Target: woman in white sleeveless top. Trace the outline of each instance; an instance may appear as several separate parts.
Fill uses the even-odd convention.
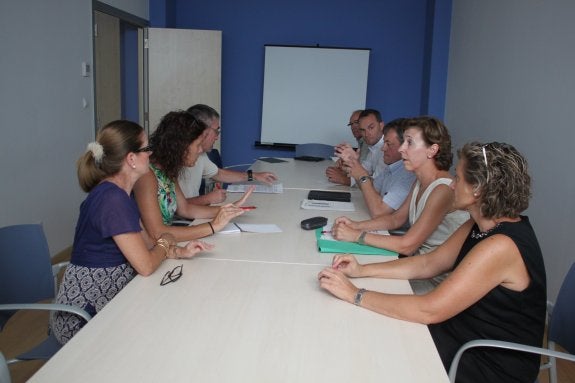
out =
[[[353,221],[346,217],[338,217],[331,232],[336,239],[366,244],[391,250],[407,256],[428,253],[442,243],[462,224],[469,219],[469,213],[453,209],[454,192],[450,187],[452,176],[448,171],[452,163],[451,139],[448,130],[440,120],[432,117],[420,117],[408,120],[404,134],[404,141],[400,149],[405,168],[415,173],[417,180],[410,193],[400,208],[392,213],[364,221]],[[393,236],[370,233],[376,230],[392,230],[404,226],[407,222],[411,226],[404,236]],[[423,292],[433,286],[426,283],[413,289]]]

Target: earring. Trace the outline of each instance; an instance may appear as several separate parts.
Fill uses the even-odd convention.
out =
[[[132,164],[132,168],[135,169],[136,167],[136,165],[134,164]]]

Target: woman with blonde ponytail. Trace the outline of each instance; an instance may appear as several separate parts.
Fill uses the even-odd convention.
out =
[[[57,296],[57,303],[74,305],[83,309],[92,315],[97,314],[137,273],[146,276],[152,274],[166,258],[190,258],[203,250],[212,249],[212,245],[198,241],[191,241],[184,247],[177,247],[173,234],[163,233],[152,239],[142,227],[138,207],[132,195],[133,186],[140,177],[148,172],[151,149],[142,127],[130,121],[118,120],[108,124],[99,131],[95,142],[88,144],[86,151],[78,161],[78,177],[81,188],[89,194],[80,207],[80,213],[76,228],[70,264],[67,268]],[[80,318],[72,314],[56,311],[51,318],[51,328],[60,343],[65,344],[84,324]]]

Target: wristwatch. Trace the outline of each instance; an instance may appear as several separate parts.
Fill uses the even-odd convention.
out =
[[[363,245],[365,244],[365,237],[367,233],[366,231],[362,231],[360,235],[357,240],[357,243]]]
[[[371,177],[367,175],[366,175],[359,177],[359,184],[361,185],[368,181],[368,180],[372,178]]]
[[[363,298],[364,293],[367,291],[365,288],[360,288],[356,294],[354,300],[354,304],[358,306],[360,306]]]
[[[252,170],[247,170],[248,181],[250,182],[254,180],[253,175],[253,174]]]

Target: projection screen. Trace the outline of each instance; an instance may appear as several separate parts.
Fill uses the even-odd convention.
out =
[[[265,45],[265,59],[261,135],[261,143],[272,144],[324,143],[334,145],[342,142],[356,143],[347,124],[351,113],[356,109],[365,109],[370,49],[305,47]]]

